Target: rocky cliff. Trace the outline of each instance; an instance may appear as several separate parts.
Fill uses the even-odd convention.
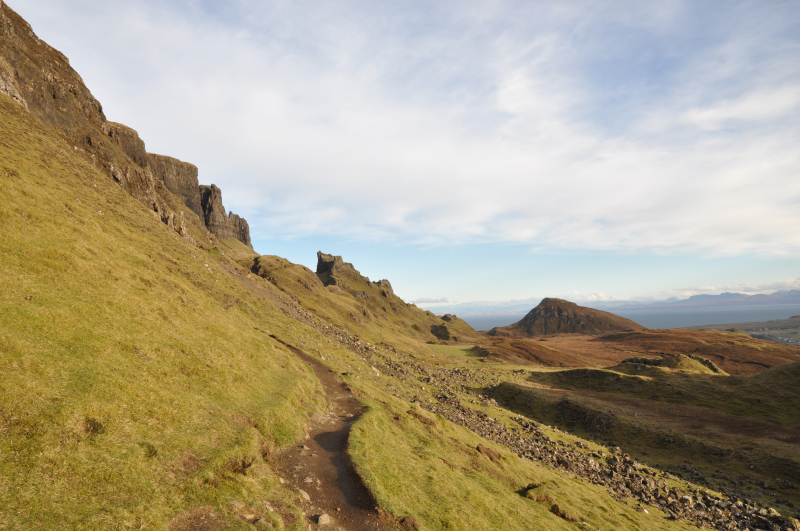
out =
[[[249,231],[249,226],[245,219],[231,212],[227,215],[222,202],[221,191],[216,185],[212,184],[208,186],[204,185],[200,185],[200,197],[201,207],[203,214],[202,216],[209,231],[216,237],[222,240],[234,238],[251,247]]]
[[[317,254],[318,258],[316,273],[324,285],[337,285],[337,280],[333,275],[340,275],[346,272],[358,273],[352,264],[344,262],[342,257],[323,253],[320,250]]]
[[[531,337],[564,333],[590,335],[598,335],[613,332],[636,331],[646,330],[641,325],[629,320],[610,313],[581,306],[563,299],[545,298],[541,303],[517,323],[504,327],[495,327],[487,333],[491,336],[518,337]]]
[[[144,142],[135,130],[122,124],[108,121],[99,102],[91,93],[65,56],[37,37],[27,22],[0,0],[0,94],[5,94],[26,109],[41,122],[59,132],[72,149],[82,155],[168,224],[180,214],[171,210],[172,198],[164,195],[174,194],[193,212],[203,219],[208,218],[202,208],[196,167],[168,157],[147,154]],[[225,231],[217,225],[206,227],[216,238],[235,238],[250,246],[249,226],[245,220],[237,216],[230,222],[222,209]],[[165,186],[158,186],[157,181],[162,181]]]
[[[229,217],[229,226],[234,238],[240,241],[246,245],[252,247],[248,222],[243,218],[229,211],[228,219]]]
[[[154,178],[164,183],[166,188],[183,200],[184,204],[202,220],[204,216],[201,204],[200,190],[198,176],[198,169],[195,165],[167,156],[150,153],[147,153],[147,164],[153,174]]]
[[[130,159],[142,168],[146,168],[148,164],[147,154],[144,141],[139,137],[138,132],[129,127],[118,123],[107,121],[102,127],[102,131],[113,141],[115,142]]]

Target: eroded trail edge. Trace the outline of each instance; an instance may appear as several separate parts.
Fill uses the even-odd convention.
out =
[[[355,531],[365,531],[386,530],[394,528],[388,519],[381,517],[372,496],[357,473],[347,453],[347,444],[351,428],[365,409],[335,372],[316,359],[273,336],[313,369],[322,385],[330,403],[326,414],[316,414],[305,441],[284,450],[277,456],[276,469],[289,487],[300,492],[308,529]]]

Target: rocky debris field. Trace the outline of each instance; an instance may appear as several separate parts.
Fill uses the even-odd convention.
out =
[[[516,434],[502,423],[483,412],[462,405],[454,394],[440,394],[435,404],[418,404],[433,413],[440,414],[452,422],[466,427],[483,437],[505,446],[517,453],[519,457],[538,461],[553,468],[566,471],[608,488],[624,503],[629,499],[639,502],[643,511],[645,506],[657,507],[675,520],[687,520],[699,526],[728,530],[763,529],[778,530],[800,530],[796,520],[782,517],[776,510],[760,508],[750,501],[733,500],[721,497],[687,482],[685,490],[667,486],[666,480],[680,480],[671,474],[647,467],[616,448],[610,452],[590,452],[588,444],[577,442],[572,446],[562,441],[555,441],[542,432],[539,424],[521,417],[513,419],[521,426],[524,435]]]
[[[775,509],[758,507],[752,500],[726,498],[686,481],[685,489],[668,485],[667,479],[675,483],[683,480],[669,473],[648,467],[616,448],[605,452],[591,451],[589,445],[579,442],[572,444],[554,440],[541,431],[542,425],[522,417],[515,417],[518,427],[510,428],[484,411],[463,405],[460,394],[466,394],[466,400],[485,408],[500,407],[490,395],[494,386],[512,378],[513,373],[481,368],[471,369],[460,367],[450,368],[426,363],[392,347],[371,345],[344,329],[323,322],[291,300],[295,316],[358,355],[371,366],[377,377],[383,376],[383,384],[388,391],[454,423],[467,428],[484,438],[507,447],[521,458],[535,460],[547,466],[573,474],[610,490],[621,503],[636,502],[643,512],[649,507],[660,509],[672,519],[688,521],[699,527],[733,531],[755,529],[778,531],[800,531],[800,523],[795,519],[781,516]]]

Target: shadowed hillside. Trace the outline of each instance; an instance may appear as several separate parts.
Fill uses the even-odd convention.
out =
[[[617,364],[628,358],[641,355],[652,358],[661,358],[675,355],[700,356],[709,360],[725,372],[736,375],[752,374],[783,364],[799,360],[800,348],[757,339],[736,332],[707,330],[670,329],[610,334],[602,336],[585,336],[573,334],[563,334],[539,339],[494,337],[479,344],[487,361],[554,367],[606,367]]]

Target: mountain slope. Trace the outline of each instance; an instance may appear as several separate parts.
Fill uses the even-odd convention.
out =
[[[454,316],[439,317],[432,313],[405,302],[395,294],[389,280],[372,281],[359,273],[352,264],[344,262],[340,256],[329,255],[319,252],[316,273],[301,265],[294,264],[283,258],[275,256],[243,256],[238,259],[239,263],[273,284],[319,318],[348,330],[373,343],[406,349],[427,350],[421,343],[430,342],[453,344],[479,341],[484,338],[464,321]]]
[[[424,413],[399,395],[433,401],[433,390],[407,371],[427,372],[413,352],[340,341],[289,315],[302,310],[288,296],[212,248],[200,249],[152,216],[140,203],[84,160],[10,98],[0,94],[0,172],[4,199],[0,204],[0,372],[0,525],[7,529],[183,529],[184,514],[212,518],[217,529],[250,529],[239,507],[246,507],[275,529],[302,529],[308,521],[299,512],[304,503],[297,493],[282,487],[270,464],[271,456],[285,445],[302,439],[308,417],[325,405],[317,379],[273,335],[330,364],[359,393],[369,410],[355,425],[351,448],[353,461],[384,511],[413,516],[420,529],[519,528],[533,521],[551,530],[573,526],[549,509],[554,499],[568,512],[607,527],[685,528],[618,504],[602,487],[586,485],[517,456],[442,418],[421,422]],[[523,498],[516,491],[528,481],[547,481],[550,505]],[[476,451],[479,441],[498,452],[503,462],[496,464]],[[275,512],[265,510],[264,499]]]
[[[339,258],[320,253],[317,273],[277,257],[256,255],[243,239],[246,223],[224,212],[218,189],[195,190],[194,167],[178,160],[148,156],[136,132],[109,122],[100,137],[68,134],[33,110],[51,107],[60,118],[67,102],[86,104],[54,76],[67,60],[37,39],[29,27],[0,1],[0,79],[0,375],[0,529],[159,529],[316,529],[320,494],[314,480],[289,467],[282,478],[274,465],[292,447],[302,452],[309,425],[340,414],[311,369],[295,356],[301,350],[327,367],[325,374],[367,406],[362,416],[351,418],[347,460],[375,500],[375,515],[386,529],[689,529],[690,523],[717,523],[740,510],[733,502],[635,461],[630,456],[520,417],[489,398],[499,383],[525,381],[524,369],[484,363],[461,354],[480,336],[455,316],[436,317],[403,302],[385,281],[371,282]],[[141,200],[109,164],[158,173],[152,182],[156,203]],[[789,522],[774,515],[760,516],[749,502],[733,528]],[[700,505],[674,505],[683,493],[725,511],[709,516]],[[15,55],[15,46],[44,55]],[[21,78],[6,74],[25,66]],[[204,220],[194,211],[199,199]]]
[[[91,93],[78,73],[70,66],[68,58],[37,37],[28,23],[0,0],[0,91],[25,108],[43,124],[59,133],[72,150],[117,183],[165,223],[187,237],[192,227],[201,233],[198,241],[216,244],[215,240],[236,239],[250,246],[249,228],[246,221],[238,216],[226,214],[218,187],[211,186],[216,192],[210,200],[199,203],[200,186],[196,166],[177,160],[147,153],[144,142],[135,130],[125,125],[107,120],[101,104]]]
[[[259,331],[285,319],[268,299],[256,298],[219,263],[159,221],[115,183],[73,153],[69,146],[8,97],[0,94],[0,179],[3,199],[0,203],[0,368],[0,508],[0,521],[7,529],[106,529],[125,521],[141,525],[167,521],[184,508],[206,504],[217,505],[234,496],[267,494],[278,483],[260,456],[270,445],[285,444],[303,433],[305,419],[324,404],[317,380],[279,343]]]
[[[509,326],[492,328],[487,334],[491,336],[513,337],[519,338],[569,333],[567,334],[599,335],[611,332],[644,330],[645,328],[632,321],[607,312],[579,306],[566,300],[551,298],[545,298],[538,306],[530,311],[522,320]]]

